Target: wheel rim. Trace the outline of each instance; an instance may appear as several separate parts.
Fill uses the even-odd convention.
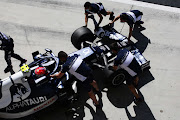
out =
[[[113,78],[112,83],[114,85],[119,85],[124,82],[125,78],[125,75],[122,73],[121,73],[117,75]]]

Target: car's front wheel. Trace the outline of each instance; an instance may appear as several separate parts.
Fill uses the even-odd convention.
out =
[[[110,76],[110,79],[113,86],[117,86],[121,84],[125,81],[126,77],[126,75],[124,71],[123,70],[119,70],[115,72]]]

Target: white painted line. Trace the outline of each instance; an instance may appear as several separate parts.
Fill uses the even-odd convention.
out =
[[[180,9],[178,8],[166,6],[154,4],[152,3],[148,3],[139,1],[129,0],[108,0],[111,1],[118,2],[132,5],[144,7],[156,9],[170,12],[179,13],[180,13]]]

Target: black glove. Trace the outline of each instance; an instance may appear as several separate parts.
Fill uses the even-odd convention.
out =
[[[113,67],[114,66],[109,66],[108,69],[114,71],[115,71]]]
[[[110,28],[113,28],[114,27],[114,23],[110,23],[108,24]]]
[[[51,78],[49,73],[48,75],[47,73],[46,78],[50,79],[48,78]]]
[[[95,28],[94,32],[95,30],[96,32],[99,28],[99,25],[96,25]]]

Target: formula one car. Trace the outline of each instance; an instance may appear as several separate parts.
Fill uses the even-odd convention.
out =
[[[37,51],[33,53],[32,53],[34,60],[33,62],[28,65],[26,65],[22,66],[20,71],[0,81],[0,118],[12,119],[17,118],[23,117],[34,113],[45,108],[50,105],[57,101],[61,101],[61,102],[73,100],[76,93],[77,93],[76,83],[67,72],[61,79],[57,79],[48,77],[49,75],[54,74],[59,71],[60,67],[59,62],[59,60],[53,53],[50,49],[45,49],[47,53],[41,54]]]
[[[75,30],[71,37],[71,41],[75,48],[79,49],[80,50],[75,53],[80,54],[81,57],[91,66],[96,66],[101,69],[104,73],[104,75],[109,79],[107,80],[113,84],[111,85],[119,85],[124,82],[127,76],[127,73],[122,69],[120,69],[116,71],[109,70],[108,67],[112,65],[116,55],[113,54],[109,46],[111,43],[115,42],[122,48],[127,48],[134,56],[137,61],[141,67],[141,69],[142,73],[145,69],[149,69],[150,67],[150,61],[147,61],[145,58],[139,51],[134,44],[129,44],[128,41],[127,37],[124,36],[118,32],[113,28],[113,24],[109,24],[102,27],[97,26],[97,23],[93,15],[92,15],[88,17],[90,18],[94,21],[95,29],[95,33],[91,32],[91,30],[84,26],[79,28]]]

